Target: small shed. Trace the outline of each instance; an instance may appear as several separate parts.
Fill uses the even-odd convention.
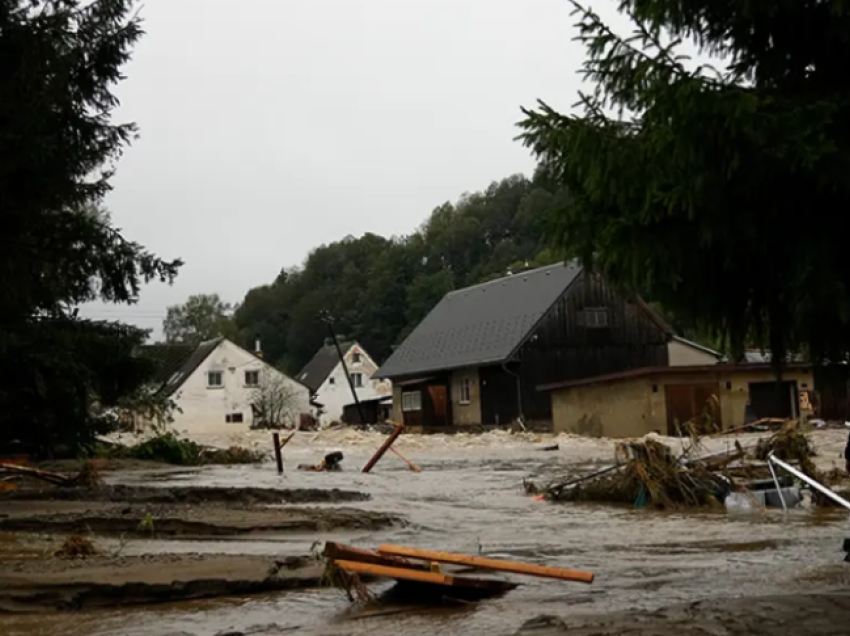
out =
[[[800,393],[814,389],[813,372],[808,364],[791,364],[784,369],[781,381],[777,381],[774,370],[768,364],[714,365],[645,368],[538,387],[551,394],[554,430],[591,436],[615,438],[639,437],[652,432],[667,435],[678,435],[677,425],[690,421],[708,411],[715,426],[721,430],[744,426],[748,403],[756,418],[794,418],[802,416]]]
[[[382,423],[391,418],[393,395],[387,395],[364,400],[360,400],[360,410],[355,402],[343,406],[342,421],[347,424],[375,424]],[[361,421],[360,414],[361,408],[366,421]]]

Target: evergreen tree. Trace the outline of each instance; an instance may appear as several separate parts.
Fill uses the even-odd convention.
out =
[[[95,299],[116,303],[135,303],[142,283],[155,279],[171,282],[181,263],[162,261],[137,244],[124,238],[99,208],[121,150],[137,132],[133,124],[111,124],[111,114],[118,102],[111,90],[142,31],[131,0],[0,0],[0,204],[0,441],[22,440],[51,453],[61,447],[78,448],[90,442],[96,421],[93,415],[95,405],[108,406],[138,387],[151,373],[148,363],[131,355],[147,334],[124,324],[86,321],[78,318],[75,306]]]
[[[808,350],[816,358],[845,359],[850,343],[848,339],[850,267],[845,260],[843,220],[850,202],[850,78],[843,69],[850,60],[850,6],[840,1],[779,0],[772,2],[712,2],[708,0],[621,0],[619,9],[629,15],[636,32],[629,38],[618,37],[593,11],[578,6],[580,38],[588,49],[584,72],[596,89],[581,96],[578,114],[561,114],[544,103],[526,112],[521,138],[534,152],[551,180],[570,190],[570,199],[557,216],[554,239],[567,255],[578,256],[616,283],[643,292],[678,314],[728,338],[734,352],[740,353],[748,338],[771,348],[778,362],[789,349]],[[678,55],[681,41],[695,42],[702,54],[717,56],[725,69],[697,65]]]

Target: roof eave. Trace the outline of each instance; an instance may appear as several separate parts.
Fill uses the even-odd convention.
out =
[[[514,355],[509,355],[496,358],[483,359],[479,361],[467,362],[445,366],[431,367],[420,367],[412,371],[406,370],[404,374],[395,374],[389,373],[387,374],[381,373],[381,369],[372,376],[373,379],[386,379],[392,381],[402,378],[406,378],[435,373],[454,371],[467,368],[479,368],[483,366],[488,366],[496,364],[506,364],[514,360]]]

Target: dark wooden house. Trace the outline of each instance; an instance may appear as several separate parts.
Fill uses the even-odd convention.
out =
[[[553,416],[550,396],[537,390],[540,385],[646,367],[668,366],[668,345],[674,334],[639,298],[620,295],[600,277],[572,264],[560,264],[514,274],[447,294],[381,367],[375,377],[391,379],[394,387],[393,414],[410,426],[438,427],[512,424],[518,419],[531,426],[549,427]]]

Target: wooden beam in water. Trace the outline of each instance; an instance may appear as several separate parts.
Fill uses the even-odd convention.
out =
[[[334,560],[335,564],[346,572],[394,579],[398,581],[406,581],[460,588],[476,588],[480,590],[489,590],[489,595],[507,591],[519,586],[515,583],[498,580],[461,577],[443,573],[408,569],[404,567],[395,567],[341,560]]]
[[[429,565],[419,562],[412,562],[403,558],[383,555],[376,552],[333,542],[327,542],[324,548],[323,555],[327,558],[334,560],[348,561],[393,567],[405,568],[422,571],[430,571]]]
[[[395,454],[407,464],[411,470],[418,473],[422,472],[420,468],[415,465],[398,452],[395,448],[391,446],[389,450]]]
[[[384,555],[416,559],[432,562],[470,566],[486,570],[501,571],[532,576],[587,583],[592,583],[594,579],[593,573],[576,570],[544,566],[444,552],[432,551],[386,544],[379,547],[378,552]]]
[[[389,449],[404,429],[404,424],[394,423],[395,429],[389,436],[362,470],[363,473],[369,473],[374,466]]]

